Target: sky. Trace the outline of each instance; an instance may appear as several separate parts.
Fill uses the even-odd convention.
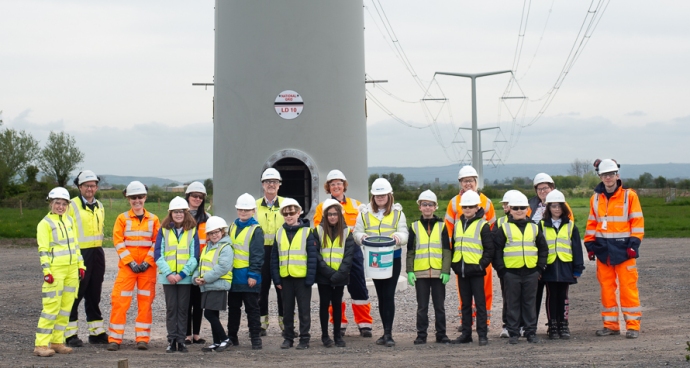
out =
[[[533,1],[364,0],[366,73],[370,79],[389,80],[382,84],[367,84],[368,166],[437,166],[469,162],[470,132],[457,129],[471,127],[470,81],[464,77],[434,76],[435,72],[475,73],[513,69],[515,80],[508,74],[477,78],[478,128],[501,128],[483,131],[484,159],[494,163],[568,163],[574,160],[612,157],[623,163],[689,163],[690,157],[686,141],[690,134],[690,39],[690,3],[674,1]],[[193,82],[213,82],[214,2],[210,0],[167,1],[5,0],[0,3],[0,108],[5,127],[27,130],[43,142],[51,130],[73,134],[86,157],[80,168],[112,175],[159,176],[179,181],[212,177],[212,88],[192,87]],[[574,50],[578,53],[555,94],[547,94],[557,82]],[[447,98],[444,102],[421,101],[427,90],[432,98]],[[590,14],[595,14],[596,27],[588,28]]]

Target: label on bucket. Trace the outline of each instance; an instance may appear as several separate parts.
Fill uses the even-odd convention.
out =
[[[383,252],[369,252],[368,266],[371,268],[387,268],[392,267],[393,261],[394,251],[387,251]]]

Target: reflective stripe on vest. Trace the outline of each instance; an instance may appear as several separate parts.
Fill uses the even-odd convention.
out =
[[[264,246],[272,246],[276,238],[276,233],[282,226],[284,219],[279,210],[279,203],[285,198],[277,196],[272,207],[268,207],[262,204],[265,198],[261,198],[256,201],[257,208],[255,216],[256,219],[259,223],[264,233]]]
[[[442,269],[442,248],[441,241],[442,221],[437,221],[431,230],[431,234],[427,233],[426,229],[422,228],[420,231],[420,225],[421,221],[417,220],[412,225],[412,229],[416,236],[417,242],[416,242],[413,271],[425,271],[431,269],[439,270]]]
[[[162,254],[171,271],[179,274],[183,269],[190,257],[190,240],[193,241],[194,235],[197,229],[192,229],[188,231],[183,231],[179,239],[177,237],[174,229],[163,229],[163,233],[165,241],[165,252]]]
[[[377,218],[370,212],[363,214],[365,233],[370,236],[386,236],[391,237],[396,232],[398,223],[400,218],[400,210],[393,210],[381,220]]]
[[[306,245],[309,229],[304,227],[299,228],[290,242],[283,227],[281,227],[276,234],[277,244],[279,251],[279,268],[281,277],[289,277],[304,278],[307,274],[307,256]]]
[[[237,225],[233,222],[230,226],[229,230],[229,234],[234,251],[233,267],[237,269],[245,268],[249,267],[249,252],[250,242],[253,237],[255,230],[261,226],[257,225],[253,225],[245,227],[235,236]]]
[[[520,268],[524,267],[531,268],[535,268],[538,260],[538,249],[536,246],[536,237],[538,233],[537,225],[531,222],[526,225],[524,235],[520,230],[516,224],[508,222],[502,229],[506,237],[506,244],[504,250],[504,262],[506,268]]]
[[[150,239],[153,237],[153,232],[154,220],[148,220],[148,231],[132,231],[132,220],[129,216],[128,212],[123,213],[126,220],[126,225],[124,233],[124,242],[125,246],[146,247],[152,247],[152,241],[142,240],[128,240],[128,237],[146,237]]]
[[[77,204],[77,199],[73,199],[70,204],[73,212],[78,235],[78,240],[80,249],[97,247],[101,247],[104,238],[103,231],[104,211],[102,203],[96,199],[97,207],[93,211],[85,209]],[[79,202],[83,201],[79,196]]]
[[[508,222],[508,216],[504,216],[500,218],[499,218],[496,223],[499,228],[504,225],[504,224]]]
[[[605,222],[609,223],[614,222],[619,222],[628,223],[631,217],[629,216],[628,199],[629,189],[624,189],[624,195],[623,212],[622,216],[608,216],[606,213],[604,216],[600,216],[599,211],[599,199],[600,195],[598,192],[594,197],[594,201],[595,217],[597,222],[601,223]],[[631,236],[631,232],[629,227],[628,231],[622,232],[605,232],[595,231],[595,237],[604,238],[623,238]],[[608,208],[608,202],[607,204],[607,210]]]
[[[70,226],[69,229],[62,220],[57,225],[49,215],[44,217],[44,219],[49,225],[51,229],[52,238],[49,244],[50,248],[51,263],[58,264],[69,264],[78,263],[74,261],[81,261],[81,259],[77,257],[77,246],[72,232],[74,227]],[[71,217],[64,215],[67,218],[71,226]],[[70,261],[66,261],[68,257]]]
[[[321,254],[324,260],[328,265],[328,266],[337,271],[344,257],[344,243],[348,236],[350,231],[347,227],[343,230],[343,234],[334,240],[329,237],[326,237],[322,226],[318,226],[316,227],[321,246]]]
[[[483,253],[483,246],[481,240],[481,230],[488,221],[481,219],[473,222],[465,229],[460,226],[455,226],[454,233],[454,250],[452,263],[457,263],[463,260],[467,264],[479,264],[481,258]],[[463,222],[459,222],[455,225],[461,225]]]
[[[222,250],[226,246],[232,246],[226,242],[221,245],[209,250],[209,247],[207,246],[202,253],[200,259],[199,274],[202,279],[205,273],[211,271],[218,262],[219,256]],[[233,274],[232,270],[219,278],[231,282]]]
[[[549,252],[547,260],[547,264],[553,264],[557,257],[564,262],[572,262],[573,258],[572,251],[572,241],[571,241],[573,229],[573,223],[568,221],[567,226],[561,226],[558,232],[552,227],[548,227],[544,226],[544,221],[541,222]]]

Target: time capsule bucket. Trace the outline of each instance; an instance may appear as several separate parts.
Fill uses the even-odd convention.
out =
[[[392,277],[393,269],[393,262],[395,246],[395,239],[385,236],[371,236],[362,240],[364,255],[365,276],[368,278],[377,279],[387,279]]]

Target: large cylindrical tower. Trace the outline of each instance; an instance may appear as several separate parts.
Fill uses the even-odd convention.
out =
[[[363,4],[361,0],[250,0],[217,0],[216,4],[215,45],[214,148],[214,213],[231,219],[235,217],[234,203],[237,197],[246,191],[258,197],[263,194],[259,177],[265,168],[276,167],[284,178],[279,194],[298,199],[310,219],[315,205],[326,198],[323,187],[328,171],[339,168],[348,178],[348,196],[367,201],[367,155],[364,74]]]

